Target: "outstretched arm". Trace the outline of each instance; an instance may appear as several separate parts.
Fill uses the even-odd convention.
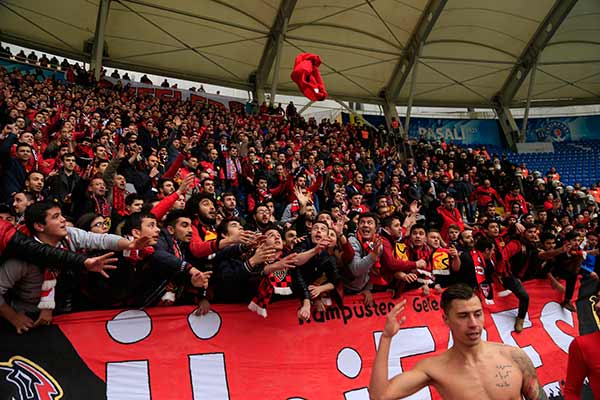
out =
[[[534,365],[524,351],[516,347],[511,353],[511,357],[521,370],[523,377],[521,392],[526,400],[549,400],[543,388],[539,382]]]
[[[391,312],[387,314],[386,324],[380,340],[379,346],[374,363],[369,389],[370,398],[373,400],[383,400],[388,399],[393,400],[403,398],[416,392],[431,383],[429,377],[423,368],[423,362],[419,363],[411,370],[396,376],[390,380],[388,378],[388,360],[392,337],[399,331],[400,327],[405,320],[405,317],[399,318],[406,304],[406,300],[403,300],[394,307]]]

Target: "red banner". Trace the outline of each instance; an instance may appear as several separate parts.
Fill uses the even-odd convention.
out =
[[[292,300],[271,304],[266,320],[241,305],[215,305],[212,312],[203,317],[194,316],[193,307],[156,308],[147,310],[107,311],[72,314],[57,318],[56,322],[76,354],[106,388],[101,398],[116,399],[295,399],[318,400],[328,399],[368,400],[367,388],[377,345],[386,315],[395,303],[386,294],[375,295],[375,307],[367,307],[360,303],[360,298],[347,298],[344,308],[312,313],[311,322],[300,322],[296,316],[297,302]],[[545,282],[527,282],[526,287],[531,300],[524,331],[520,334],[512,333],[517,304],[516,298],[512,295],[495,299],[495,305],[485,305],[485,336],[489,341],[501,342],[523,348],[531,358],[547,393],[558,393],[559,382],[565,378],[568,345],[579,329],[575,315],[561,308],[559,295]],[[423,297],[408,293],[407,319],[400,332],[394,337],[390,354],[390,376],[411,367],[422,358],[447,349],[453,341],[443,320],[438,296]],[[54,367],[30,356],[30,361],[54,379],[69,399],[68,380],[61,381],[61,368],[76,368],[65,361],[60,367],[60,355],[49,353],[45,356],[54,360]],[[440,399],[434,388],[425,388],[410,399]],[[10,362],[16,365],[26,365],[16,358]]]

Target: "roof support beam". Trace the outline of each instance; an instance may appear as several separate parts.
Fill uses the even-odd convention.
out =
[[[314,104],[314,101],[309,101],[308,103],[304,105],[300,111],[299,110],[298,114],[301,115],[309,108]]]
[[[508,146],[513,152],[517,152],[516,143],[516,138],[518,138],[519,130],[509,107],[507,106],[503,106],[499,105],[495,105],[495,111],[497,115],[500,125],[502,131],[505,137]]]
[[[277,45],[277,50],[273,72],[271,87],[271,92],[270,101],[271,107],[275,107],[275,98],[277,91],[277,87],[279,80],[279,71],[282,53],[283,43],[289,20],[289,18],[285,18],[282,33],[278,36]]]
[[[277,57],[277,54],[280,53],[288,23],[298,0],[281,0],[277,15],[269,33],[269,36],[264,48],[255,76],[255,97],[260,104],[264,99],[264,88],[269,74]]]
[[[495,97],[494,102],[500,105],[511,105],[516,94],[524,82],[527,76],[534,66],[543,50],[577,2],[577,0],[557,0],[549,12],[532,37],[518,59],[511,72],[505,81],[500,91]]]
[[[91,61],[90,63],[91,67],[94,71],[94,76],[96,80],[100,79],[103,64],[102,64],[104,49],[104,39],[110,6],[110,0],[100,0],[97,17]]]
[[[416,62],[420,47],[424,44],[447,3],[447,0],[429,0],[429,1],[403,50],[401,55],[384,91],[383,96],[387,102],[394,104],[398,96],[412,69]]]
[[[531,72],[530,80],[529,85],[527,96],[526,109],[525,107],[521,131],[519,138],[519,142],[525,142],[526,138],[526,132],[529,114],[531,103],[531,99],[533,94],[533,90],[535,85],[535,80],[537,69],[537,61]]]

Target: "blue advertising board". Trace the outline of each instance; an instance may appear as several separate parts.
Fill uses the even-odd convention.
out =
[[[487,144],[485,145],[505,146],[504,140],[498,121],[494,119],[451,119],[429,118],[411,118],[409,132],[409,138],[422,138],[432,141],[443,139],[447,142],[468,145]],[[579,141],[600,140],[600,115],[588,116],[559,117],[545,118],[528,118],[526,137],[526,142],[560,142]],[[380,115],[361,115],[365,120],[376,126],[385,125],[385,118]],[[343,122],[353,121],[354,117],[346,113],[342,113]],[[523,119],[516,119],[517,127],[522,127]],[[404,123],[404,119],[400,120]]]
[[[436,141],[442,139],[449,143],[472,145],[482,144],[498,146],[503,146],[503,141],[498,121],[493,119],[451,119],[429,118],[420,118],[416,117],[410,119],[409,137],[414,138],[422,138],[431,141]],[[379,115],[361,115],[365,120],[376,126],[385,125],[385,120],[383,116]],[[346,113],[342,113],[342,121],[345,123],[353,119]],[[400,120],[404,123],[404,119]]]
[[[558,142],[579,141],[600,140],[600,116],[595,115],[593,116],[555,117],[551,118],[532,118],[528,119],[526,137],[526,142]],[[522,127],[522,120],[517,120],[517,126]]]

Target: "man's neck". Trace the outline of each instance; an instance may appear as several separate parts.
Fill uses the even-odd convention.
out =
[[[63,238],[58,238],[47,235],[43,233],[39,233],[35,235],[40,241],[51,246],[55,247],[59,244],[62,239]]]
[[[485,355],[484,356],[485,347],[485,343],[481,340],[477,345],[473,346],[464,346],[459,343],[455,342],[451,350],[450,350],[456,357],[460,357],[465,361],[470,364],[482,361],[484,361]]]

